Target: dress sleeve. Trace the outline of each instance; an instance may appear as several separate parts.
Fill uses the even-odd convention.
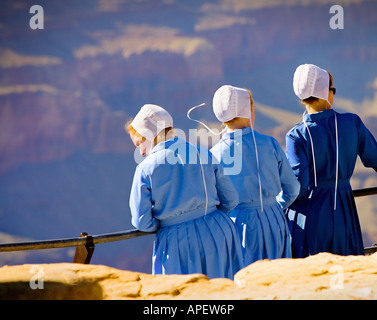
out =
[[[358,154],[362,162],[365,167],[370,167],[377,171],[377,143],[374,137],[362,121],[359,116],[355,116],[357,117],[357,123],[359,135]]]
[[[285,209],[291,205],[294,201],[298,195],[300,190],[300,184],[294,174],[285,154],[281,147],[279,143],[274,139],[273,141],[277,155],[277,156],[281,186],[282,190],[277,197],[278,202],[283,209]]]
[[[230,212],[237,206],[239,202],[239,198],[238,193],[233,184],[229,176],[224,174],[224,169],[221,164],[214,164],[214,168],[216,179],[216,186],[217,192],[220,202],[218,209],[226,213]]]
[[[309,173],[310,171],[307,154],[303,145],[299,138],[295,137],[291,134],[286,134],[286,155],[289,163],[294,173],[300,184],[300,190],[298,194],[297,199],[303,196],[308,189],[309,185]]]
[[[159,221],[153,217],[152,210],[153,205],[151,198],[151,187],[149,177],[145,175],[142,169],[138,166],[135,172],[131,190],[129,203],[132,217],[132,225],[141,231],[148,232],[153,232],[157,230],[159,226]]]

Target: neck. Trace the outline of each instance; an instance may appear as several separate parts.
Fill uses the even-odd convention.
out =
[[[325,100],[323,100],[323,103],[313,104],[306,104],[305,106],[308,114],[318,113],[319,112],[332,109],[331,105]]]
[[[175,133],[174,129],[169,129],[167,130],[163,130],[160,134],[156,136],[153,142],[153,147],[162,142],[172,139],[175,137]]]

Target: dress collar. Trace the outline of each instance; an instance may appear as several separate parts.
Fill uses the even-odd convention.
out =
[[[245,127],[245,128],[234,130],[236,131],[230,132],[226,132],[222,137],[223,140],[230,139],[234,139],[235,134],[237,134],[237,136],[239,136],[241,131],[243,136],[244,135],[251,133],[251,127]]]

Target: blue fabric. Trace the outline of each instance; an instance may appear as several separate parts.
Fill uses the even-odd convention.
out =
[[[132,217],[132,224],[141,231],[152,232],[158,230],[154,243],[153,262],[153,274],[177,274],[202,273],[211,278],[222,277],[233,278],[234,274],[242,267],[242,253],[236,228],[226,213],[235,208],[238,203],[238,195],[229,178],[224,174],[221,165],[212,162],[212,156],[208,149],[202,148],[197,148],[182,139],[176,138],[158,144],[152,150],[151,154],[137,166],[135,173],[130,196],[130,206]],[[207,192],[208,205],[206,214],[206,199],[205,186]],[[205,185],[203,181],[202,168],[204,172]],[[198,151],[203,165],[199,162]]]
[[[281,147],[274,138],[254,132],[256,139],[259,159],[262,190],[263,212],[261,210],[259,184],[257,172],[256,154],[252,132],[250,126],[236,131],[224,134],[221,140],[211,150],[214,156],[224,167],[225,173],[230,167],[229,176],[238,192],[240,204],[229,214],[238,229],[243,250],[244,264],[247,265],[258,260],[264,259],[287,258],[291,257],[291,239],[286,219],[283,210],[293,202],[299,191],[299,184],[293,172]]]
[[[314,176],[312,150],[308,131],[303,122],[298,124],[289,131],[286,136],[286,151],[287,157],[294,172],[301,184],[300,192],[297,199],[290,207],[287,213],[292,236],[293,257],[304,257],[321,252],[328,252],[343,255],[360,255],[364,254],[360,225],[350,183],[358,154],[365,167],[377,167],[377,144],[375,139],[357,115],[349,113],[342,114],[336,113],[338,123],[339,163],[339,176],[337,194],[337,207],[334,211],[334,204],[336,173],[336,138],[334,109],[329,109],[318,113],[306,115],[305,120],[309,128],[313,140],[317,177],[317,188],[314,184]]]

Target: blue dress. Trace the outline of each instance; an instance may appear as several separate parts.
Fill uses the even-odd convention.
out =
[[[358,154],[366,167],[377,167],[377,144],[375,139],[357,115],[349,113],[341,114],[331,109],[317,113],[305,115],[304,119],[306,123],[297,124],[286,134],[286,151],[287,157],[301,185],[300,193],[296,201],[292,204],[287,212],[292,236],[292,249],[294,257],[304,257],[321,252],[328,252],[341,255],[363,255],[364,251],[360,225],[350,183]],[[338,180],[336,176],[336,135],[338,139]],[[314,170],[312,148],[314,152],[316,173]],[[313,144],[313,149],[309,138],[311,134]],[[317,186],[316,188],[314,178],[316,174]],[[336,130],[335,119],[337,119],[337,135]],[[335,191],[336,179],[337,181],[337,190]],[[334,205],[336,199],[336,209]]]
[[[222,173],[223,168],[218,164],[212,162],[212,156],[208,149],[196,147],[182,139],[176,138],[158,144],[152,149],[151,154],[138,165],[135,172],[130,197],[130,206],[132,217],[132,224],[141,231],[152,232],[157,230],[153,252],[153,274],[181,274],[200,273],[205,274],[210,278],[224,277],[233,279],[235,273],[242,268],[242,251],[236,228],[227,214],[238,204],[238,195],[229,178]],[[200,162],[198,152],[200,153]]]
[[[244,264],[246,265],[262,259],[291,258],[291,238],[286,219],[283,209],[293,202],[299,191],[299,184],[288,162],[284,152],[278,142],[273,138],[254,131],[257,144],[260,168],[260,175],[262,190],[263,213],[261,207],[259,183],[254,142],[250,126],[224,135],[221,140],[211,150],[214,156],[224,167],[224,172],[228,174],[239,194],[240,204],[229,214],[239,231],[243,252]]]

